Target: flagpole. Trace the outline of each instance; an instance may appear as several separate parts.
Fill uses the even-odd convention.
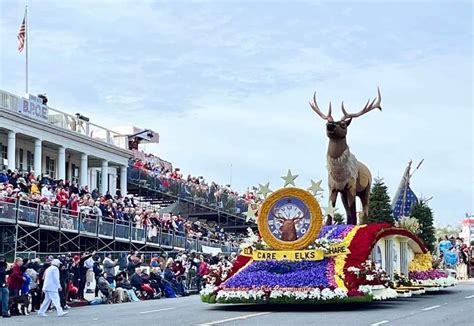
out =
[[[27,10],[27,6],[25,6],[25,30],[26,54],[25,59],[26,77],[26,94],[28,94],[28,41],[29,37],[28,32],[28,25]]]
[[[406,194],[409,183],[410,173],[412,163],[411,159],[408,165],[406,176],[404,176],[405,180],[404,190],[402,203],[401,212],[401,216],[405,216],[405,210]]]

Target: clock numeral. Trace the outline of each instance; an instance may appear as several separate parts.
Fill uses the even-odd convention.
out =
[[[276,235],[280,234],[278,233],[280,232],[276,229],[274,229],[272,233]]]

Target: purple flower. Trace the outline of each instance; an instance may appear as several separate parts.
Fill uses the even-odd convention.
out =
[[[224,285],[225,288],[240,288],[267,287],[271,288],[276,287],[330,287],[332,282],[329,281],[330,274],[328,270],[328,258],[320,261],[302,261],[298,262],[282,261],[256,261],[226,281]]]
[[[409,278],[415,280],[426,280],[433,279],[444,278],[448,277],[448,273],[444,271],[432,269],[433,270],[423,271],[417,271],[409,272]]]
[[[320,233],[318,237],[319,238],[327,237],[329,240],[333,240],[337,239],[339,240],[343,240],[347,235],[354,227],[353,225],[329,225],[331,226],[326,226],[322,227]]]

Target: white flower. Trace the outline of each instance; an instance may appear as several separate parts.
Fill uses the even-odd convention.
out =
[[[369,281],[373,281],[374,280],[374,276],[370,274],[367,274],[366,276],[366,280]]]
[[[374,288],[370,285],[360,285],[358,289],[360,291],[366,294],[372,294],[372,289]]]
[[[203,295],[209,295],[213,293],[215,289],[214,285],[208,284],[201,290],[200,294]]]
[[[321,291],[321,296],[322,300],[329,300],[334,298],[335,296],[334,292],[327,288],[326,288]]]

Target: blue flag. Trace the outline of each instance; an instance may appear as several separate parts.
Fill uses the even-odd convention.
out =
[[[418,198],[412,190],[409,185],[410,169],[411,161],[409,165],[406,169],[403,177],[392,204],[392,209],[395,220],[399,220],[403,216],[410,216],[412,211],[413,206],[418,203]]]

